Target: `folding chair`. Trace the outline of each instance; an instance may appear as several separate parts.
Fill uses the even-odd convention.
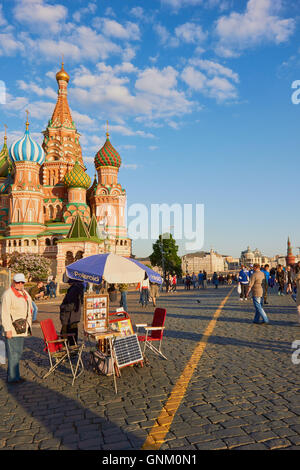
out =
[[[80,376],[84,369],[82,358],[82,352],[85,344],[79,345],[77,344],[73,334],[61,335],[56,332],[52,319],[47,319],[40,322],[40,325],[43,333],[45,345],[44,351],[48,352],[50,367],[49,371],[44,375],[43,379],[49,376],[60,364],[66,360],[69,361],[73,377],[72,387],[76,378]],[[73,336],[75,344],[74,346],[68,346],[68,339],[64,336]],[[71,359],[74,356],[78,356],[75,371]],[[79,365],[81,365],[81,370],[78,374]]]
[[[147,346],[151,351],[167,360],[167,359],[161,351],[161,347],[164,329],[165,329],[164,325],[166,316],[166,309],[160,308],[156,308],[154,314],[152,323],[151,327],[146,324],[136,324],[137,330],[137,334],[139,328],[144,328],[147,334],[143,335],[138,335],[139,341],[144,342],[144,348],[143,353],[144,355]],[[152,343],[159,340],[159,345],[157,349]]]

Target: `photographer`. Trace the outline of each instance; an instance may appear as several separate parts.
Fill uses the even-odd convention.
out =
[[[6,350],[8,361],[7,378],[7,382],[17,384],[23,383],[26,380],[20,377],[19,362],[22,356],[24,345],[24,337],[31,336],[32,310],[32,301],[30,295],[25,291],[24,287],[26,280],[23,273],[14,274],[12,286],[4,292],[2,299],[1,320],[6,339]]]
[[[75,280],[69,279],[68,284],[69,282],[70,286],[66,294],[60,307],[60,319],[62,326],[61,330],[61,334],[66,336],[69,335],[74,335],[72,336],[68,336],[68,342],[70,346],[76,344],[78,340],[78,324],[81,319],[81,310],[83,302],[84,288],[83,282]]]

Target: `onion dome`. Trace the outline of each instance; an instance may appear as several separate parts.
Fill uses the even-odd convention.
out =
[[[27,116],[26,129],[24,136],[20,139],[14,142],[11,146],[9,150],[10,158],[14,163],[27,161],[28,162],[37,163],[40,165],[42,165],[45,159],[44,151],[41,146],[37,143],[30,137],[29,128],[28,118]]]
[[[67,173],[66,174],[64,178],[64,184],[69,188],[82,188],[87,190],[90,187],[91,183],[91,179],[87,173],[86,173],[77,160],[73,168]]]
[[[62,80],[66,81],[68,83],[70,78],[68,74],[64,69],[64,62],[62,62],[62,66],[60,71],[56,73],[56,79],[57,81]]]
[[[5,134],[4,140],[4,144],[2,149],[0,152],[0,177],[7,177],[10,172],[11,172],[12,168],[12,163],[9,157],[9,152],[7,146],[7,138]]]
[[[115,149],[110,142],[109,137],[109,133],[107,132],[106,134],[107,138],[105,143],[95,156],[95,165],[96,169],[101,166],[110,166],[119,168],[121,165],[121,158],[119,154]]]
[[[9,187],[12,183],[12,180],[10,176],[6,177],[8,178],[0,178],[0,194],[2,194],[6,193]]]

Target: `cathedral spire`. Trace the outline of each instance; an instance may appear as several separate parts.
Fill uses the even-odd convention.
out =
[[[293,265],[295,262],[295,256],[293,254],[290,239],[288,236],[287,248],[286,265]]]

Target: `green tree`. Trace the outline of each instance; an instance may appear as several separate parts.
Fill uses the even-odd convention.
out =
[[[35,254],[23,253],[24,254],[16,253],[11,256],[9,265],[13,272],[18,273],[23,273],[28,281],[35,280],[46,279],[50,273],[51,267],[51,261],[43,256]]]
[[[178,247],[175,240],[171,234],[164,234],[159,236],[159,238],[153,245],[153,252],[150,256],[150,259],[152,266],[157,266],[162,267],[164,279],[167,273],[170,274],[180,276],[182,275],[181,260],[177,253],[178,251]]]

